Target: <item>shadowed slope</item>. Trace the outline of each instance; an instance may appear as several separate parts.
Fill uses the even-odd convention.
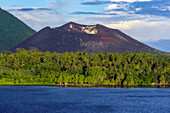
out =
[[[31,36],[36,32],[21,21],[9,13],[5,11],[0,8],[0,52],[3,51],[7,50],[15,46],[26,39]]]

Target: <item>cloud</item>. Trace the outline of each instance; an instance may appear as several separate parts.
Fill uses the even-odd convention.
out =
[[[128,3],[121,3],[119,4],[111,4],[104,8],[106,12],[113,11],[128,11],[130,6],[130,4]]]
[[[32,10],[26,11],[21,10],[26,8],[19,7],[11,8],[5,7],[2,9],[5,9],[14,15],[25,23],[29,26],[36,30],[37,31],[38,31],[43,28],[47,26],[54,27],[61,25],[65,23],[66,23],[66,18],[70,16],[54,11],[56,10],[46,10],[51,8],[36,8],[38,7],[28,8]],[[12,9],[14,10],[11,10]]]
[[[115,28],[120,29],[124,32],[128,34],[138,40],[146,41],[150,41],[159,40],[161,36],[161,39],[170,39],[170,35],[168,31],[169,31],[170,27],[170,19],[169,19],[165,21],[154,21],[142,20],[138,20],[126,21],[114,22],[111,24],[104,24],[107,26],[111,28]]]
[[[168,0],[156,0],[158,1],[152,0],[153,1],[149,0],[137,0],[139,1],[135,0],[109,0],[112,1],[117,1],[117,3],[115,3],[109,4],[106,8],[105,6],[105,10],[106,12],[115,11],[120,11],[125,12],[131,14],[148,15],[163,16],[169,18],[170,18],[170,9],[169,4],[170,6],[170,1]],[[120,2],[123,1],[125,2]]]
[[[49,8],[39,8],[35,7],[29,8],[24,8],[20,7],[18,8],[8,8],[7,11],[20,11],[24,12],[29,11],[38,11],[49,10],[53,10]]]
[[[102,13],[90,12],[82,12],[76,11],[78,12],[74,12],[70,14],[81,15],[116,15],[116,13],[112,13],[110,12],[106,13]]]
[[[136,2],[144,2],[148,1],[146,2],[151,1],[153,0],[109,0],[105,1],[97,0],[96,1],[84,2],[80,3],[83,5],[103,5],[112,4],[116,4],[121,2],[122,3]]]
[[[37,7],[28,7],[30,8],[26,7],[28,8],[18,7],[3,7],[4,10],[5,8],[5,10],[10,12],[15,11],[23,12],[32,11],[46,11],[53,10],[51,8],[47,8]]]
[[[112,4],[107,7],[104,9],[106,10],[119,9],[121,7],[117,4]]]
[[[105,1],[98,0],[94,1],[88,2],[83,2],[80,4],[89,6],[92,5],[105,5],[106,7],[104,8],[104,12],[109,12],[114,11],[116,14],[116,12],[120,13],[121,12],[119,11],[124,12],[131,14],[148,15],[163,16],[169,18],[170,18],[170,1],[168,0],[109,0]],[[105,14],[102,12],[101,12],[101,13]]]
[[[83,2],[80,4],[85,5],[103,5],[113,3],[117,3],[115,2],[107,1],[103,1],[95,0],[97,1],[87,2]]]
[[[71,12],[70,11],[74,12],[72,11],[76,12],[77,10],[82,8],[80,5],[80,0],[56,0],[52,2],[51,3],[49,6],[51,8],[56,11],[60,13],[65,13],[70,14]]]
[[[170,11],[168,10],[163,10],[156,8],[141,8],[141,9],[134,12],[136,14],[150,15],[163,16],[169,18],[170,18]]]

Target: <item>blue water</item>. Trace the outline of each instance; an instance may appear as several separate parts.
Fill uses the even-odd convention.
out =
[[[58,112],[65,113],[107,113],[111,112],[120,113],[170,113],[170,88],[133,88],[129,89],[117,88],[74,88],[68,87],[70,88],[65,88],[46,86],[0,86],[0,112],[3,113],[54,113]]]

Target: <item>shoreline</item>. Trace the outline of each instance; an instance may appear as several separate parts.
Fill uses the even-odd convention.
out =
[[[91,88],[89,87],[96,88],[101,88],[99,87],[104,88],[170,88],[170,84],[164,85],[131,85],[127,86],[113,85],[95,85],[81,84],[82,85],[71,84],[63,85],[65,84],[60,85],[58,84],[54,85],[50,84],[52,85],[48,84],[0,84],[0,86],[45,86],[60,87],[72,87],[87,88]]]

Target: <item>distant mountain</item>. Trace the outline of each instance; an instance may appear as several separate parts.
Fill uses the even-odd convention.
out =
[[[1,9],[0,7],[0,52],[7,50],[15,46],[26,39],[31,36],[35,33],[36,33],[36,32],[21,21],[6,11]]]
[[[148,41],[142,42],[152,47],[162,51],[170,52],[170,39],[163,39],[156,41],[151,41],[153,42]]]
[[[98,25],[82,25],[75,23],[71,22],[59,27],[53,28],[47,27],[41,30],[37,33],[23,42],[11,49],[13,52],[17,48],[23,48],[28,49],[32,47],[39,49],[40,51],[44,51],[57,52],[62,53],[67,51],[69,52],[74,51],[72,52],[81,51],[86,51],[90,53],[96,53],[103,52],[105,53],[110,52],[119,53],[123,53],[127,51],[134,52],[146,52],[146,53],[150,52],[153,53],[158,51],[128,36],[122,32],[117,29],[114,29],[108,28],[102,25],[96,24]]]

